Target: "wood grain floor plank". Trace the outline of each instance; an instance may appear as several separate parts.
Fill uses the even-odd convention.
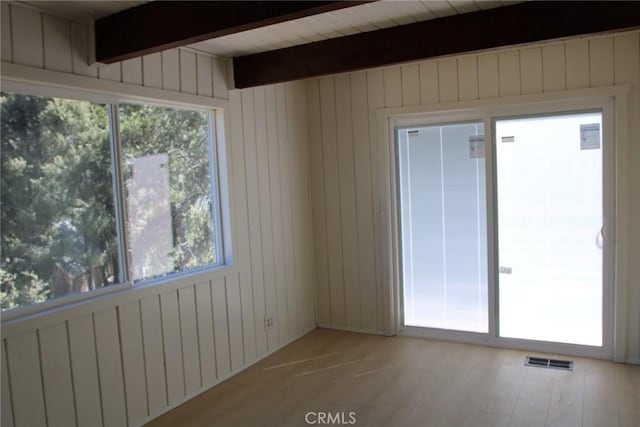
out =
[[[352,413],[358,426],[405,427],[467,426],[474,427],[531,426],[578,426],[637,427],[640,398],[640,367],[593,359],[573,358],[575,366],[572,372],[523,366],[527,352],[405,337],[385,337],[322,329],[318,329],[147,425],[154,427],[185,426],[301,426],[313,422],[320,425],[319,414],[333,417],[333,426],[338,421],[348,422]]]

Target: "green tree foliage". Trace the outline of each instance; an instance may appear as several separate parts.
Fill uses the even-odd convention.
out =
[[[2,211],[1,256],[2,282],[0,286],[3,309],[39,302],[68,293],[107,285],[118,275],[110,159],[108,119],[105,106],[85,102],[8,94],[2,93],[1,98]]]
[[[166,153],[168,157],[171,219],[173,236],[173,267],[175,271],[181,271],[214,263],[216,259],[212,215],[211,182],[208,136],[208,115],[200,112],[144,105],[122,104],[120,108],[120,128],[125,161],[128,166],[134,159],[152,155]],[[154,197],[153,188],[148,188],[148,194],[136,196],[149,198],[148,211],[139,224],[129,224],[130,233],[134,234],[130,239],[135,237],[136,230],[146,227],[145,220],[153,217],[152,202]],[[132,170],[129,165],[125,170],[126,181],[130,183]]]

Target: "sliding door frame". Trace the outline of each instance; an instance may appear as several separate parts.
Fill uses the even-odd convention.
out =
[[[625,155],[628,149],[628,99],[630,87],[625,85],[548,94],[513,97],[488,100],[377,109],[376,113],[378,129],[376,145],[374,152],[376,164],[375,182],[377,247],[376,254],[382,270],[380,281],[385,334],[414,336],[552,353],[611,359],[623,362],[626,358],[626,296],[628,292],[628,239],[621,230],[626,230],[629,221],[626,208],[627,200],[618,196],[627,190],[625,180],[629,173]],[[603,130],[603,199],[605,228],[608,236],[603,257],[603,346],[599,347],[498,337],[498,272],[496,176],[494,133],[496,119],[602,110]],[[488,287],[489,333],[483,333],[405,326],[403,320],[402,267],[396,141],[397,129],[415,126],[444,125],[472,121],[484,123],[485,141]]]

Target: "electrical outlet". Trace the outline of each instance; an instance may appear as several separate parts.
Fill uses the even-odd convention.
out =
[[[268,330],[272,329],[274,325],[274,317],[270,315],[266,316],[265,317],[265,328]]]

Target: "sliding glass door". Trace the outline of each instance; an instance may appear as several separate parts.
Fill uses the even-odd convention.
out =
[[[401,326],[428,336],[450,337],[528,347],[542,344],[541,350],[560,349],[553,345],[589,347],[591,352],[605,351],[611,321],[606,309],[611,293],[606,286],[610,231],[605,225],[605,206],[612,206],[612,197],[608,196],[604,172],[606,139],[604,110],[504,116],[488,110],[477,114],[483,120],[444,122],[425,121],[422,126],[416,118],[407,119],[408,125],[396,125],[395,156],[399,275],[401,294]]]
[[[602,150],[602,113],[585,113],[495,120],[495,136],[497,200],[499,287],[499,336],[504,337],[599,346],[603,343],[603,246],[604,240]]]
[[[479,332],[488,332],[485,174],[483,124],[478,122],[404,129],[399,131],[398,160],[404,288],[404,320],[406,325]]]

